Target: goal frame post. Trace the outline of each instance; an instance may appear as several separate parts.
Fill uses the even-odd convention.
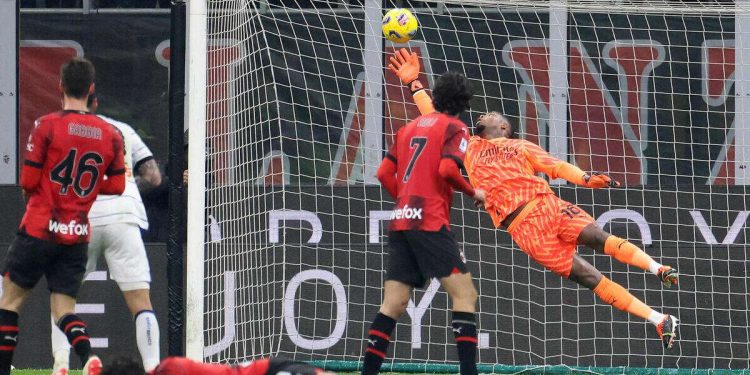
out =
[[[188,199],[188,213],[205,212],[206,175],[205,171],[206,155],[206,125],[207,39],[207,3],[203,1],[189,1],[187,9],[187,70],[188,74],[186,92],[186,121],[188,128]],[[186,357],[202,361],[204,346],[203,322],[204,302],[204,249],[205,215],[189,214],[187,220],[186,287],[185,310],[186,314],[185,325]]]
[[[212,290],[205,277],[213,274],[205,262],[213,259],[207,253],[207,203],[213,207],[206,195],[214,189],[213,185],[207,186],[206,173],[212,167],[207,165],[207,114],[208,30],[209,22],[207,4],[191,2],[188,8],[188,80],[186,117],[191,141],[188,152],[189,174],[187,234],[188,238],[186,268],[186,301],[185,340],[187,357],[203,361],[211,351],[205,348],[212,334],[204,332],[204,327],[210,327],[212,323],[206,320],[204,302],[211,309],[204,292]],[[547,46],[550,56],[550,97],[545,139],[539,129],[540,143],[552,154],[561,159],[575,163],[569,142],[571,124],[574,119],[570,112],[572,83],[570,76],[571,34],[576,24],[572,14],[581,11],[566,0],[550,0],[547,8],[549,13]],[[384,45],[376,27],[378,12],[367,6],[382,4],[379,0],[365,0],[363,9],[351,11],[364,19],[362,50],[364,74],[363,109],[357,109],[364,114],[361,147],[358,151],[362,160],[362,185],[377,185],[372,175],[386,147],[384,123],[386,116],[383,102],[386,83],[382,76]],[[750,17],[750,0],[737,0],[734,36],[737,44],[736,107],[736,129],[735,185],[747,185],[750,178],[744,165],[750,161],[750,122],[744,109],[750,101],[750,67],[743,63],[750,59],[750,33],[746,24]],[[481,372],[525,372],[566,373],[570,371],[590,371],[602,373],[620,373],[625,369],[643,373],[659,373],[660,369],[645,367],[582,367],[562,365],[499,365],[481,364]],[[456,372],[458,365],[434,363],[421,364],[396,361],[383,368],[401,372]],[[357,371],[361,365],[359,361],[319,360],[313,363],[330,370]],[[288,183],[280,186],[266,189],[265,193],[281,193],[268,199],[270,207],[281,203],[280,210],[294,209],[286,206]],[[283,171],[289,173],[284,142],[280,142],[278,151],[284,164]],[[290,333],[283,328],[273,334],[278,340],[285,340]],[[273,16],[275,11],[266,9],[242,10]],[[673,373],[694,373],[702,371],[676,367]],[[329,13],[347,13],[349,9],[335,9]],[[264,161],[261,171],[268,171],[270,163]],[[641,185],[646,185],[646,173],[641,173]],[[284,276],[281,289],[286,291],[288,284]],[[552,180],[552,184],[566,184],[565,180]],[[635,207],[647,207],[647,203],[634,203]],[[301,195],[292,186],[290,195]],[[269,223],[268,232],[278,233],[279,227],[273,232]],[[262,229],[257,232],[259,238],[264,238]],[[254,178],[259,186],[262,178]],[[263,37],[270,31],[261,30]],[[271,84],[276,89],[275,76]],[[635,12],[627,9],[621,13]],[[306,212],[315,213],[310,207]],[[281,264],[287,267],[285,258]],[[726,373],[737,373],[731,369]]]
[[[169,71],[169,118],[168,163],[169,167],[168,172],[168,206],[167,271],[168,293],[168,344],[167,353],[171,356],[184,355],[184,332],[185,328],[184,303],[185,228],[183,226],[185,222],[185,206],[182,176],[185,165],[184,135],[185,121],[185,59],[186,5],[184,0],[174,0],[171,8],[170,21],[171,25]]]

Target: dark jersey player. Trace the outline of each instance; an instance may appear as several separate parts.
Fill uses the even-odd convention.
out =
[[[280,358],[269,358],[253,361],[235,366],[219,364],[207,364],[180,357],[171,357],[165,359],[147,375],[335,375],[335,374],[323,371],[306,363],[287,360]],[[144,375],[145,372],[140,362],[130,358],[118,358],[103,368],[102,375]]]
[[[63,92],[63,110],[39,118],[30,136],[21,173],[21,185],[27,201],[26,211],[17,234],[10,247],[3,270],[3,293],[0,299],[0,375],[9,374],[13,354],[18,338],[18,313],[32,288],[45,275],[50,293],[50,305],[53,316],[84,364],[83,374],[99,375],[102,362],[92,353],[86,326],[74,312],[76,297],[85,270],[90,229],[87,214],[98,193],[120,195],[125,187],[122,137],[114,127],[86,111],[87,98],[94,90],[94,67],[89,61],[81,58],[74,58],[62,66],[60,86]]]
[[[421,287],[432,278],[438,278],[452,300],[452,324],[457,347],[461,374],[477,374],[476,359],[477,335],[475,319],[475,309],[477,294],[463,256],[450,230],[449,214],[454,188],[479,201],[484,201],[484,191],[473,189],[460,173],[469,135],[466,125],[457,118],[467,108],[472,95],[466,78],[461,74],[449,72],[444,74],[437,80],[433,92],[433,103],[438,112],[417,118],[400,129],[391,148],[378,169],[377,176],[383,186],[396,201],[390,224],[388,261],[383,301],[379,311],[370,327],[362,374],[368,375],[378,373],[386,354],[392,332],[398,319],[404,312],[414,287]]]

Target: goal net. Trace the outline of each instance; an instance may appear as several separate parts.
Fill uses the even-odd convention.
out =
[[[747,231],[750,149],[750,1],[525,1],[479,0],[392,3],[370,0],[337,0],[209,1],[205,5],[190,3],[188,119],[190,124],[187,352],[206,361],[237,362],[275,354],[354,372],[366,345],[366,331],[381,302],[388,223],[392,201],[373,175],[398,128],[419,114],[408,92],[384,66],[395,48],[407,47],[420,54],[425,84],[447,70],[460,71],[470,78],[475,95],[470,112],[461,117],[469,125],[484,111],[501,111],[517,125],[518,134],[585,170],[607,172],[625,186],[594,191],[551,180],[554,192],[590,212],[603,228],[638,245],[657,260],[680,270],[680,285],[665,289],[656,277],[583,247],[579,254],[656,310],[680,317],[679,340],[671,350],[663,349],[653,326],[600,302],[591,291],[544,270],[514,245],[506,231],[492,228],[490,217],[457,193],[453,206],[452,229],[465,253],[478,290],[479,363],[481,371],[587,368],[595,372],[622,372],[628,369],[695,368],[739,369],[748,367],[750,331]],[[447,296],[434,281],[414,295],[396,328],[384,369],[396,371],[458,371]],[[416,39],[396,46],[380,35],[381,14],[395,5],[411,8],[421,24]]]

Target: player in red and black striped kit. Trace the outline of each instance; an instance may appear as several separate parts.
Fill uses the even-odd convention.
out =
[[[399,317],[404,313],[414,287],[423,287],[430,278],[438,278],[451,298],[452,306],[452,325],[457,346],[461,375],[477,374],[476,360],[477,334],[475,312],[477,294],[463,256],[450,229],[449,215],[454,189],[462,192],[480,202],[484,201],[484,191],[473,189],[460,173],[469,138],[468,129],[458,116],[468,108],[472,95],[466,78],[462,74],[447,72],[437,80],[433,92],[433,104],[438,112],[417,118],[400,129],[391,148],[378,169],[377,176],[383,186],[396,200],[390,224],[388,261],[383,302],[369,330],[368,344],[364,354],[363,375],[377,374],[386,355],[391,334]]]
[[[165,359],[152,371],[147,375],[336,375],[330,372],[324,372],[320,369],[305,363],[274,357],[257,360],[241,364],[237,366],[232,366],[221,364],[207,364],[180,357],[171,357]],[[102,375],[144,375],[145,372],[140,362],[130,358],[118,358],[103,368]]]
[[[74,312],[76,297],[85,270],[90,229],[88,218],[89,209],[99,193],[120,195],[125,189],[125,172],[122,137],[112,125],[87,112],[87,98],[93,92],[95,73],[93,65],[86,59],[74,58],[62,66],[60,86],[63,92],[63,110],[39,118],[30,136],[21,173],[21,186],[27,201],[26,211],[17,234],[10,247],[3,270],[3,293],[0,299],[0,375],[9,375],[12,358],[18,339],[18,312],[32,289],[44,275],[47,280],[52,314],[84,365],[84,375],[99,375],[102,365],[98,357],[92,354],[85,323]]]

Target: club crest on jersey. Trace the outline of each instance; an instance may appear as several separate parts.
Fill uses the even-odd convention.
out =
[[[52,219],[50,219],[48,228],[50,233],[57,233],[65,235],[76,235],[80,236],[84,235],[88,235],[89,231],[89,225],[77,223],[75,219],[66,224],[64,223],[60,223]]]
[[[398,219],[417,219],[422,220],[422,214],[423,208],[413,208],[406,205],[404,207],[394,210],[391,215],[391,220]]]

